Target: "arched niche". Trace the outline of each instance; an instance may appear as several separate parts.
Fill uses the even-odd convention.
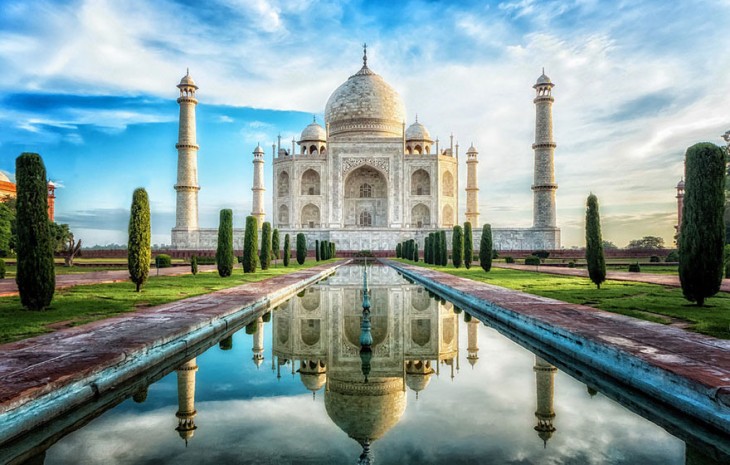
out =
[[[426,170],[422,169],[417,169],[411,176],[411,195],[430,195],[431,191],[431,178],[429,174]]]
[[[411,212],[411,223],[417,227],[430,226],[431,222],[430,217],[430,209],[426,205],[422,204],[418,204],[414,206]]]
[[[286,171],[282,171],[279,175],[277,181],[277,192],[279,196],[285,196],[289,194],[290,190],[290,184],[289,175]]]
[[[301,181],[301,195],[320,195],[320,174],[316,170],[312,169],[308,169],[302,174]]]
[[[378,170],[368,165],[364,165],[354,170],[345,179],[344,190],[343,215],[345,226],[358,227],[386,227],[388,223],[388,187],[386,177]]]
[[[301,215],[301,224],[305,227],[314,228],[320,226],[320,211],[319,207],[311,203],[306,205],[302,208]]]

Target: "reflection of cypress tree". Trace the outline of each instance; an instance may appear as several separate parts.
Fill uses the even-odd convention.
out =
[[[219,348],[222,350],[226,350],[224,351],[230,350],[234,347],[233,346],[232,336],[229,336],[219,341]]]
[[[245,327],[245,332],[247,335],[251,335],[255,333],[258,328],[258,325],[256,320],[254,320]]]
[[[271,319],[271,312],[267,312],[262,316],[262,320],[264,323],[268,323]]]
[[[135,403],[143,403],[147,399],[148,393],[148,387],[146,386],[134,393],[132,398]]]
[[[463,318],[466,323],[470,322],[472,320],[472,316],[468,313],[464,312],[464,316]]]

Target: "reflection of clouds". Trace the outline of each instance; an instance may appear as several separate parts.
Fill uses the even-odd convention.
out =
[[[684,464],[683,443],[656,426],[624,409],[600,394],[591,399],[584,385],[559,372],[555,378],[555,432],[545,450],[534,429],[535,389],[534,356],[489,328],[479,325],[479,360],[473,369],[466,362],[466,326],[462,323],[460,329],[462,367],[452,382],[447,367],[443,364],[441,376],[433,378],[418,400],[409,391],[407,409],[399,423],[372,446],[377,463],[411,463],[463,463],[566,464],[640,463],[645,464]],[[278,383],[271,369],[257,371],[249,362],[252,339],[241,331],[235,335],[233,351],[222,352],[214,348],[198,358],[197,429],[187,449],[175,431],[176,394],[172,377],[151,386],[149,398],[162,397],[168,405],[144,412],[145,404],[110,411],[84,429],[69,435],[48,451],[46,463],[283,463],[300,460],[310,463],[351,463],[359,454],[361,449],[327,418],[321,390],[314,402],[309,394],[282,395],[282,387],[290,393],[297,387],[303,390],[298,379],[288,376]],[[268,386],[252,399],[210,400],[216,392],[235,393],[240,397],[251,395],[249,386]],[[266,348],[270,349],[270,326],[266,325]]]

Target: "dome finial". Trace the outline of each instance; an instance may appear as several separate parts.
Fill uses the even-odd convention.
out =
[[[545,70],[543,65],[542,70],[542,74],[545,75]]]
[[[363,55],[363,67],[367,67],[367,45],[365,42],[363,45],[364,54]]]
[[[313,115],[313,123],[316,123],[316,115]]]
[[[418,123],[418,115],[416,112],[415,118],[415,122]]]
[[[186,70],[186,76],[189,76],[189,67],[187,67]]]

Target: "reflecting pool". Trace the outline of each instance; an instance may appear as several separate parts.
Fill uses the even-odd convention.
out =
[[[628,410],[596,389],[577,380],[460,309],[400,277],[394,270],[379,265],[368,268],[369,331],[363,321],[363,266],[348,266],[255,320],[201,354],[177,366],[175,370],[88,422],[86,426],[39,446],[33,463],[60,464],[215,463],[312,464],[316,463],[449,464],[651,464],[720,463],[708,451],[689,445],[650,421]],[[370,350],[362,350],[363,331],[369,332]]]

